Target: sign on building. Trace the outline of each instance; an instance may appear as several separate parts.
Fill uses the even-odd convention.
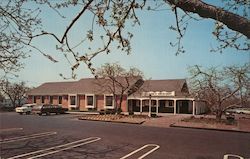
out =
[[[143,96],[149,97],[151,95],[153,97],[160,97],[171,96],[175,96],[175,91],[168,92],[164,91],[160,92],[154,92],[150,91],[152,92],[143,92],[142,95]]]

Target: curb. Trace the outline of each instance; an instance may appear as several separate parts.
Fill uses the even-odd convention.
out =
[[[180,128],[196,129],[205,130],[221,131],[227,132],[231,132],[246,133],[250,133],[250,132],[246,131],[238,130],[222,129],[211,128],[207,128],[195,127],[181,126],[176,125],[173,123],[174,124],[170,124],[169,127]]]
[[[88,119],[84,119],[78,118],[78,120],[81,120],[94,121],[107,122],[120,123],[132,124],[136,125],[140,125],[146,121],[138,122],[133,122],[119,121],[105,120],[100,120]]]
[[[97,112],[68,112],[70,111],[66,112],[67,114],[78,115],[99,115],[99,113]]]

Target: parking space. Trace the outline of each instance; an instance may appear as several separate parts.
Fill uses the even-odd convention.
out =
[[[49,116],[21,115],[11,113],[1,114],[0,137],[0,159],[17,158],[52,158],[58,159],[67,158],[108,159],[156,159],[169,158],[174,159],[186,157],[187,158],[222,158],[226,154],[232,154],[236,154],[245,158],[249,157],[249,134],[236,133],[218,132],[214,131],[211,135],[211,132],[202,130],[195,130],[167,128],[166,129],[127,124],[100,122],[71,120],[72,115],[53,115]],[[213,138],[213,140],[209,140],[209,144],[202,141],[207,141],[207,138]],[[227,140],[223,139],[224,136]],[[238,146],[240,143],[241,147]]]
[[[44,137],[47,136],[54,135],[57,133],[55,132],[44,132],[42,133],[38,133],[26,135],[16,136],[18,137],[6,137],[0,140],[0,144],[4,144],[14,142],[25,140],[31,139]]]
[[[99,137],[74,138],[70,138],[66,136],[58,134],[57,132],[34,132],[32,133],[22,128],[10,128],[0,132],[1,138],[0,142],[1,150],[1,158],[10,159],[17,159],[26,158],[30,159],[41,158],[97,158],[109,159],[111,158],[122,159],[129,159],[136,158],[141,159],[149,155],[155,151],[161,147],[155,144],[138,145],[134,145],[130,143],[125,143],[121,141],[121,143],[114,142],[103,139]]]
[[[123,159],[136,158],[141,159],[147,156],[155,151],[160,148],[160,146],[155,144],[148,144],[146,145],[145,145],[137,149],[122,157],[119,159]]]
[[[0,129],[0,133],[4,132],[8,132],[15,131],[23,130],[23,128],[6,128],[4,129]]]

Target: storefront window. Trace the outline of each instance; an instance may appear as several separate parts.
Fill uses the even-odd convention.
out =
[[[87,96],[87,106],[94,106],[94,97],[92,96]]]
[[[50,104],[53,104],[53,96],[50,96]]]
[[[76,105],[76,96],[70,96],[70,105]]]
[[[106,103],[106,107],[113,107],[113,96],[106,96],[105,99],[106,102],[104,103]]]
[[[62,104],[62,96],[59,96],[58,99],[58,104]]]

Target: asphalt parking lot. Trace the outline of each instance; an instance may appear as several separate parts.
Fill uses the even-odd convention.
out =
[[[143,158],[149,155],[161,147],[155,144],[149,144],[143,145],[138,148],[134,146],[126,144],[121,143],[117,143],[114,145],[110,145],[104,140],[102,144],[102,138],[98,137],[89,137],[83,138],[71,137],[67,137],[63,135],[56,132],[32,132],[25,130],[22,128],[12,128],[8,129],[1,129],[1,138],[0,142],[1,146],[1,158],[11,159],[22,158],[27,158],[31,159],[44,157],[42,158],[118,158],[122,159],[135,158]]]
[[[108,123],[89,121],[80,121],[75,119],[70,115],[56,115],[46,116],[24,115],[20,115],[13,113],[1,113],[1,123],[0,132],[1,138],[0,142],[1,150],[1,158],[7,159],[24,158],[78,158],[97,159],[101,158],[108,159],[135,159],[150,158],[154,159],[177,158],[190,158],[205,159],[222,158],[228,154],[236,155],[245,159],[250,157],[250,133],[232,133],[211,131],[165,128],[158,128],[135,125],[115,123]]]

